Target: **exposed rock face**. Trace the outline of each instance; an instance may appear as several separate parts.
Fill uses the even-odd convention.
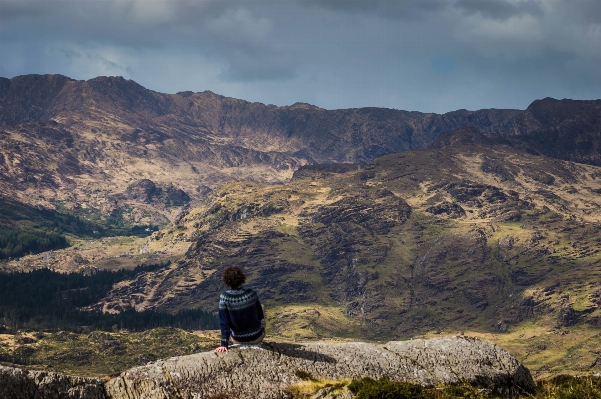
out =
[[[94,378],[88,378],[68,376],[51,372],[37,371],[26,371],[14,368],[0,366],[0,399],[106,399],[104,381]]]
[[[445,214],[451,218],[460,218],[465,216],[465,212],[463,208],[459,205],[454,202],[443,201],[442,203],[428,207],[425,211],[437,215]]]
[[[61,392],[63,397],[87,399],[105,398],[120,399],[148,398],[159,399],[184,398],[206,398],[219,393],[228,393],[240,399],[275,398],[291,397],[288,386],[301,381],[294,373],[303,371],[319,378],[340,379],[354,379],[366,376],[377,378],[387,375],[393,380],[414,382],[430,387],[440,384],[457,384],[463,382],[479,385],[493,385],[513,390],[534,391],[535,385],[530,372],[506,351],[489,342],[469,337],[445,337],[433,339],[390,342],[384,345],[361,343],[326,344],[322,343],[299,344],[265,343],[260,347],[246,347],[234,348],[228,353],[218,355],[208,352],[168,359],[131,369],[106,383],[103,391],[97,380],[52,375],[45,386],[32,375],[40,372],[25,372],[4,367],[0,369],[1,387],[0,398],[54,398],[54,392]]]
[[[166,188],[158,187],[152,180],[144,179],[130,184],[125,191],[125,195],[127,199],[141,201],[147,203],[156,202],[161,203],[167,206],[181,206],[187,204],[190,200],[190,196],[182,190],[170,185]]]
[[[601,100],[577,101],[567,99],[559,100],[551,98],[544,99],[535,101],[513,121],[507,132],[507,136],[519,146],[525,148],[531,152],[556,158],[601,166]]]
[[[428,148],[433,149],[437,149],[467,145],[488,145],[493,144],[494,140],[484,135],[474,128],[469,126],[465,126],[458,129],[445,132],[436,139]]]

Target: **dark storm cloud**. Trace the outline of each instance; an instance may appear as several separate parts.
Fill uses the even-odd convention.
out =
[[[562,13],[569,18],[573,18],[587,24],[601,24],[601,1],[597,0],[580,0],[576,2],[564,2],[560,3]]]
[[[211,90],[219,94],[280,105],[302,101],[328,108],[371,106],[442,112],[462,108],[523,108],[536,98],[547,97],[595,98],[601,90],[601,0],[364,0],[106,0],[62,1],[0,0],[0,75],[8,77],[26,73],[60,73],[84,80],[99,75],[121,75],[154,90],[166,92]]]
[[[526,14],[539,16],[543,13],[540,2],[533,0],[527,0],[518,2],[505,0],[488,0],[484,1],[480,0],[457,0],[455,6],[468,13],[476,13],[488,18],[498,20],[506,20],[512,17]]]
[[[230,53],[228,57],[228,66],[222,70],[218,77],[225,81],[230,82],[236,82],[273,81],[279,81],[292,79],[298,75],[295,66],[264,58],[260,58],[257,56],[242,56],[238,54]]]
[[[213,1],[116,1],[91,1],[81,2],[65,1],[51,2],[53,6],[48,8],[49,2],[6,3],[11,12],[4,13],[4,5],[0,17],[5,22],[0,29],[3,39],[9,43],[38,38],[42,40],[71,41],[95,45],[102,42],[131,47],[135,49],[146,48],[164,49],[168,47],[177,47],[212,57],[225,59],[224,68],[220,75],[223,79],[237,81],[270,79],[279,80],[295,76],[295,68],[284,60],[263,41],[271,30],[271,22],[265,18],[257,17],[241,2]],[[67,57],[75,55],[80,59],[96,60],[106,66],[113,65],[116,71],[127,69],[115,62],[86,53],[82,46],[77,50],[69,50],[66,43],[62,43],[59,52]],[[28,18],[31,22],[40,15],[46,16],[33,27],[23,23]]]
[[[370,1],[358,0],[297,0],[300,4],[308,6],[319,7],[336,11],[359,13],[373,13],[386,18],[405,19],[420,17],[424,16],[434,11],[439,11],[449,7],[452,4],[447,0],[404,1],[392,0],[374,0]]]
[[[0,4],[0,19],[15,18],[15,17],[33,15],[43,15],[53,8],[51,2],[42,2],[40,1],[36,2],[16,0],[11,0],[9,1],[2,1]]]

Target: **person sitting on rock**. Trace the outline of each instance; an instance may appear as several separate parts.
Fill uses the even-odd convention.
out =
[[[246,276],[242,270],[237,266],[229,266],[223,271],[222,280],[230,289],[220,294],[219,309],[219,317],[221,333],[221,346],[215,349],[215,353],[228,351],[229,339],[231,337],[233,342],[237,344],[258,344],[265,338],[265,320],[264,311],[259,299],[258,295],[253,289],[242,287],[246,280]]]

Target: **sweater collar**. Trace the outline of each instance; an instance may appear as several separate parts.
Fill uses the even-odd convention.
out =
[[[239,294],[244,292],[247,290],[243,287],[245,286],[243,286],[238,289],[230,289],[226,291],[227,293],[234,294]]]

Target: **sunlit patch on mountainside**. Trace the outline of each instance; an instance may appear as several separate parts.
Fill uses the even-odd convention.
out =
[[[599,219],[601,215],[601,170],[597,167],[535,156],[506,145],[460,145],[384,156],[368,164],[330,172],[325,166],[303,168],[287,185],[271,186],[233,181],[217,188],[202,206],[194,209],[164,233],[168,236],[182,232],[193,243],[184,258],[168,268],[142,274],[116,288],[94,308],[110,311],[126,308],[176,310],[192,307],[215,309],[215,299],[222,288],[219,271],[231,264],[239,264],[248,272],[250,285],[258,290],[267,307],[274,332],[291,337],[357,336],[375,339],[412,336],[439,329],[483,331],[504,333],[518,329],[523,323],[541,322],[547,328],[568,328],[575,325],[601,327],[598,287],[601,279],[601,263]]]

